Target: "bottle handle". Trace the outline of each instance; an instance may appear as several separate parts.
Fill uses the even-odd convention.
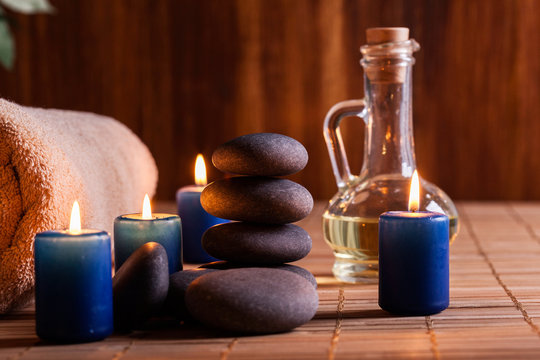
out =
[[[337,185],[340,191],[345,189],[350,182],[357,177],[351,174],[339,126],[342,119],[348,116],[355,116],[363,119],[365,116],[365,102],[362,98],[355,100],[348,100],[337,103],[329,110],[325,118],[323,131]]]

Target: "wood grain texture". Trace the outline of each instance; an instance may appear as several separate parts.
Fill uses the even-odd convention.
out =
[[[307,187],[317,199],[327,199],[335,193],[336,188],[322,134],[322,123],[327,110],[337,101],[362,97],[363,86],[358,47],[365,43],[365,28],[377,26],[407,26],[421,47],[414,70],[414,119],[417,161],[421,174],[457,199],[540,199],[540,64],[540,2],[533,0],[410,0],[373,1],[369,0],[223,0],[139,0],[134,2],[125,0],[51,0],[57,10],[55,15],[24,16],[12,13],[17,47],[16,68],[10,73],[0,68],[0,96],[27,105],[92,111],[116,117],[138,134],[154,153],[160,172],[158,198],[171,200],[177,187],[192,183],[195,155],[201,151],[208,160],[215,146],[236,136],[252,132],[279,132],[293,137],[304,143],[310,154],[310,162],[304,171],[292,178]],[[345,138],[352,169],[358,173],[362,162],[363,132],[361,120],[345,120]],[[210,180],[223,176],[211,169]]]
[[[325,203],[319,201],[311,215],[299,223],[313,238],[313,248],[309,255],[295,264],[306,268],[315,274],[318,282],[319,308],[314,319],[290,332],[261,336],[243,336],[211,330],[196,324],[156,321],[144,329],[128,334],[115,333],[104,341],[84,344],[56,345],[40,341],[35,334],[35,316],[33,306],[20,312],[0,316],[0,358],[29,360],[56,359],[244,359],[360,359],[539,359],[540,353],[540,202],[458,203],[462,224],[461,233],[450,248],[450,307],[437,315],[411,317],[395,316],[380,310],[377,304],[377,284],[346,285],[337,283],[330,273],[334,256],[324,241],[320,223]],[[157,203],[157,211],[169,211],[176,206],[172,203]]]

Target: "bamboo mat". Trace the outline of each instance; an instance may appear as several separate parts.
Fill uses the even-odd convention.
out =
[[[0,358],[15,359],[237,359],[361,359],[365,358],[412,359],[540,359],[540,203],[460,203],[459,210],[462,222],[459,236],[451,247],[450,307],[440,314],[424,317],[395,317],[380,310],[377,304],[377,285],[341,285],[335,282],[331,274],[332,254],[322,238],[321,219],[324,204],[318,203],[312,215],[300,223],[313,237],[313,249],[308,257],[297,263],[316,274],[319,284],[320,307],[313,320],[289,333],[263,336],[237,337],[193,326],[157,323],[150,325],[148,329],[127,335],[115,335],[101,342],[75,345],[52,345],[43,343],[36,337],[33,307],[0,318]],[[162,209],[174,211],[173,204],[161,204]]]

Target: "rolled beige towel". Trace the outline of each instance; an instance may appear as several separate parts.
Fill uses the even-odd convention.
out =
[[[24,303],[31,298],[34,282],[33,251],[33,240],[36,233],[45,230],[67,228],[73,201],[79,199],[83,227],[111,231],[114,218],[120,214],[139,211],[145,193],[154,194],[157,182],[157,169],[153,158],[146,146],[127,127],[111,118],[90,113],[25,107],[0,99],[0,313],[4,313]]]

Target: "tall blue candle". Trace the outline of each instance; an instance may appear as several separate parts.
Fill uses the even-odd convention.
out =
[[[111,246],[110,236],[104,231],[80,229],[80,221],[78,229],[72,220],[72,225],[69,230],[48,231],[37,234],[35,238],[35,285],[36,331],[38,336],[45,340],[56,342],[86,342],[100,340],[111,334],[113,330],[112,271]],[[72,219],[78,214],[78,203],[74,208]]]
[[[379,304],[382,309],[395,314],[408,315],[428,315],[440,312],[448,307],[449,303],[449,221],[447,215],[431,212],[418,212],[418,190],[411,190],[410,212],[400,211],[392,211],[381,214],[379,221]],[[418,188],[417,177],[410,189]]]
[[[221,219],[208,214],[202,207],[200,200],[200,196],[206,182],[206,170],[203,157],[200,153],[197,157],[195,168],[195,181],[197,185],[183,187],[177,191],[176,197],[179,215],[182,220],[183,242],[183,257],[185,262],[194,263],[212,262],[219,260],[207,254],[202,247],[201,240],[202,236],[207,229],[213,226],[221,223],[228,222],[228,220]]]
[[[150,242],[156,242],[162,245],[165,249],[167,253],[169,270],[169,274],[182,270],[182,238],[181,221],[178,215],[157,213],[151,213],[148,196],[145,196],[142,214],[133,214],[121,215],[114,220],[114,237],[115,269],[118,269],[126,261],[129,256],[145,243]]]

